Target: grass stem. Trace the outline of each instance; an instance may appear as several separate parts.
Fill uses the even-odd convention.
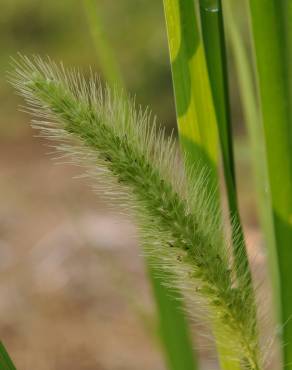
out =
[[[257,68],[259,89],[265,140],[267,151],[268,172],[271,191],[272,207],[275,235],[280,286],[279,297],[280,295],[283,354],[283,366],[287,369],[292,369],[292,323],[291,319],[292,305],[292,292],[291,288],[292,274],[291,264],[292,256],[292,226],[291,222],[292,206],[292,163],[291,154],[292,140],[291,129],[292,119],[289,104],[290,99],[288,74],[289,70],[285,46],[286,35],[281,4],[285,3],[277,0],[249,0]]]
[[[235,263],[246,271],[242,271],[238,270],[238,277],[240,281],[242,275],[249,271],[249,265],[246,250],[245,241],[240,218],[237,197],[235,171],[233,147],[232,128],[228,82],[227,63],[222,7],[221,0],[200,0],[200,12],[202,24],[202,30],[207,63],[215,109],[217,117],[218,129],[223,162],[224,174],[232,228],[232,238],[233,240]],[[244,267],[242,264],[243,255],[246,261]]]

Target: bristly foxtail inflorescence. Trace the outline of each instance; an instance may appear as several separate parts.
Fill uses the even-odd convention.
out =
[[[14,62],[15,70],[10,76],[10,81],[17,91],[26,100],[26,109],[33,117],[33,126],[39,130],[41,135],[58,143],[57,148],[94,169],[90,172],[92,176],[98,176],[100,193],[121,204],[125,209],[135,216],[145,251],[160,268],[171,271],[172,281],[167,283],[182,289],[190,300],[196,299],[207,315],[221,337],[222,344],[233,349],[234,361],[239,361],[248,369],[257,370],[261,368],[253,290],[247,278],[245,286],[238,287],[235,281],[236,273],[228,255],[228,249],[224,244],[222,233],[222,226],[218,220],[218,210],[211,205],[210,195],[204,188],[206,175],[203,170],[194,169],[189,171],[187,176],[181,168],[177,147],[172,137],[166,139],[163,131],[157,128],[155,123],[150,121],[149,113],[136,110],[133,102],[120,92],[101,87],[98,79],[93,76],[87,82],[77,70],[66,71],[63,66],[37,58],[20,57],[19,61]]]

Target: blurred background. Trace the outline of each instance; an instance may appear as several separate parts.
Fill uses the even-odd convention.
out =
[[[99,71],[98,60],[84,2],[76,0],[2,0],[0,17],[0,255],[0,335],[19,370],[81,370],[128,370],[165,369],[157,338],[155,311],[135,233],[135,229],[129,220],[114,216],[97,196],[93,194],[87,181],[73,178],[81,174],[80,169],[53,161],[49,149],[29,126],[29,117],[16,109],[21,102],[6,81],[6,73],[10,68],[11,57],[17,57],[17,53],[46,55],[67,65],[79,66],[87,72],[89,64],[94,70]],[[138,105],[149,106],[160,122],[170,129],[175,127],[175,116],[162,2],[155,0],[97,0],[99,15],[105,35],[112,46],[114,55],[128,90],[135,95]],[[235,125],[237,162],[242,213],[250,245],[260,245],[261,241],[257,226],[247,146],[235,80],[232,74],[233,117]],[[202,368],[216,368],[211,353],[202,349]],[[233,70],[230,59],[231,75]]]

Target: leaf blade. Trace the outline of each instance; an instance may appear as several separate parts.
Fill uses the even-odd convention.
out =
[[[8,353],[5,348],[3,343],[0,340],[0,369],[3,370],[16,370],[16,369]]]
[[[277,247],[278,265],[280,281],[280,297],[281,303],[280,322],[283,327],[282,338],[283,344],[283,359],[285,368],[292,369],[292,323],[290,319],[292,310],[292,292],[290,284],[292,277],[291,265],[292,255],[291,245],[292,239],[292,226],[291,222],[292,208],[292,171],[291,148],[292,143],[291,126],[292,122],[291,112],[289,108],[289,84],[287,59],[285,49],[286,30],[283,26],[283,15],[281,6],[285,1],[250,0],[249,4],[253,29],[253,37],[255,48],[257,70],[266,145],[269,177],[271,191],[275,236]]]

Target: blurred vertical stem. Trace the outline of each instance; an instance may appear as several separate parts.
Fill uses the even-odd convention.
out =
[[[169,370],[193,370],[197,369],[197,365],[188,321],[186,317],[185,312],[182,295],[176,290],[168,288],[166,283],[170,280],[170,276],[165,272],[152,265],[151,260],[146,261],[148,267],[148,271],[157,308],[159,324],[159,332],[165,354],[167,364]],[[106,38],[98,11],[97,0],[85,0],[85,7],[99,62],[100,67],[105,79],[109,84],[120,88],[124,88],[123,78],[111,47]]]
[[[284,43],[285,63],[285,67],[287,75],[288,89],[288,94],[289,114],[292,118],[292,63],[291,65],[292,57],[292,2],[289,0],[279,0],[278,5],[280,12],[280,20],[282,28],[282,34],[284,38]]]
[[[291,60],[287,56],[289,52],[286,47],[289,40],[290,32],[285,31],[291,26],[292,19],[291,14],[291,5],[287,8],[289,1],[285,0],[249,0],[253,32],[253,38],[255,49],[261,105],[267,152],[268,169],[272,200],[272,205],[280,281],[281,315],[281,323],[283,327],[282,339],[283,357],[283,363],[286,369],[292,369],[292,323],[291,319],[292,307],[292,291],[291,287],[292,275],[291,263],[292,259],[292,161],[291,152],[292,148],[291,107],[289,107],[291,82],[289,80],[291,68]]]
[[[165,286],[166,282],[171,281],[172,278],[168,272],[156,269],[150,262],[148,265],[149,275],[159,314],[159,333],[163,343],[168,367],[169,370],[195,370],[198,368],[196,358],[193,349],[191,334],[188,326],[188,322],[183,310],[184,310],[181,294],[173,289],[170,289]]]
[[[16,370],[16,369],[5,348],[2,342],[0,342],[0,369],[3,370]]]
[[[258,106],[258,99],[255,85],[253,79],[253,66],[244,43],[244,39],[239,28],[238,22],[234,22],[236,18],[233,7],[239,5],[233,3],[233,0],[224,0],[224,12],[227,29],[227,36],[229,40],[236,68],[239,83],[241,100],[251,148],[251,157],[256,189],[256,198],[259,211],[259,217],[265,240],[268,250],[268,261],[274,295],[274,303],[278,313],[280,311],[278,306],[280,302],[279,291],[279,282],[277,257],[272,209],[271,202],[271,195],[269,183],[266,153],[263,130],[262,119]]]
[[[245,245],[244,236],[241,224],[237,198],[236,184],[234,160],[232,132],[232,127],[230,109],[226,51],[221,0],[200,0],[200,11],[202,26],[202,30],[207,63],[211,86],[217,118],[218,127],[223,163],[224,174],[229,208],[232,225],[232,237],[233,241],[235,262],[238,268],[238,279],[246,275],[246,271],[249,272],[249,265]],[[241,263],[244,257],[245,264]]]
[[[106,81],[112,86],[122,87],[124,84],[119,65],[110,44],[107,39],[107,36],[104,30],[103,25],[102,18],[99,13],[99,9],[97,5],[97,0],[84,0],[84,6],[88,20],[88,22],[98,59],[99,65]]]
[[[181,144],[190,162],[199,163],[203,166],[208,169],[210,176],[208,186],[210,192],[215,190],[218,185],[218,175],[217,171],[218,161],[218,137],[216,117],[202,39],[199,30],[195,8],[194,0],[164,0],[164,6],[171,64],[174,92],[179,133]],[[226,349],[223,349],[218,342],[217,347],[221,368],[227,370],[235,370],[240,369],[239,364],[233,360],[231,353],[226,353]],[[219,202],[219,193],[218,197],[213,198],[215,202]],[[217,328],[213,327],[215,338]]]

